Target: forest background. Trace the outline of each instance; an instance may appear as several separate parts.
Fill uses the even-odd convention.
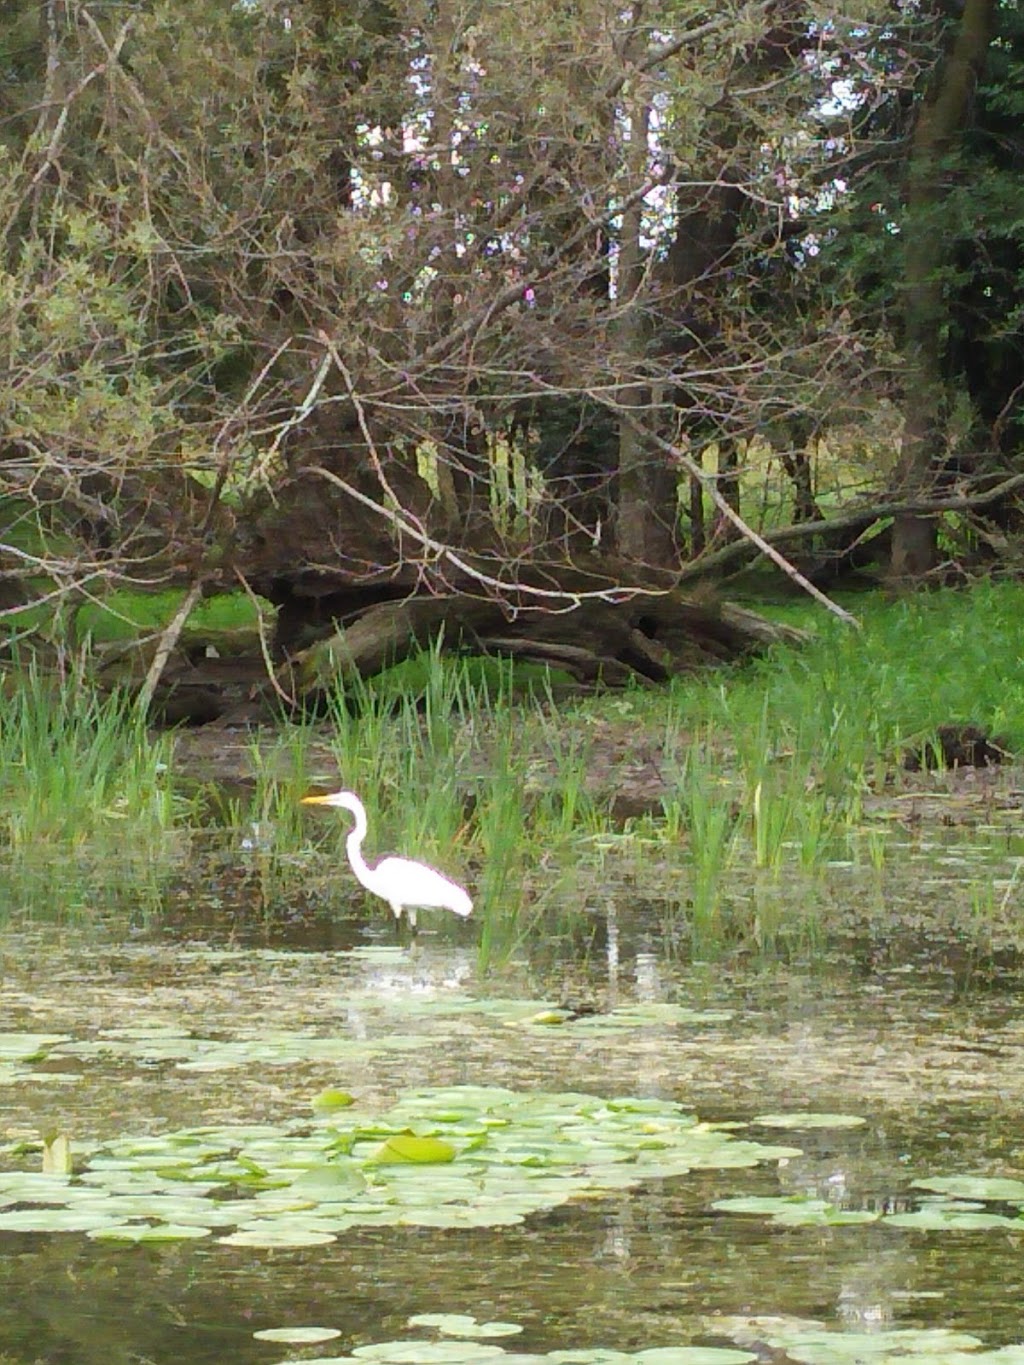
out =
[[[332,591],[330,616],[412,593],[467,593],[560,613],[580,600],[567,566],[585,561],[607,584],[677,584],[743,567],[773,544],[820,586],[867,562],[899,585],[1018,567],[1022,470],[1022,17],[1017,3],[860,0],[842,9],[784,0],[706,7],[690,3],[416,3],[100,4],[15,0],[6,8],[0,90],[0,583],[3,612],[37,632],[68,628],[59,606],[117,602],[116,591],[185,590],[185,612],[203,597],[243,590],[278,607],[278,654],[295,645]]]

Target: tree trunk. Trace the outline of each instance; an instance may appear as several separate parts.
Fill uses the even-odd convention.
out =
[[[736,442],[723,436],[719,438],[717,462],[718,470],[718,486],[722,496],[732,509],[740,514],[739,456]],[[715,525],[714,540],[719,543],[739,538],[740,532],[731,520],[719,513]]]
[[[690,559],[696,559],[705,551],[707,544],[707,528],[704,504],[704,486],[699,478],[691,476],[689,483]],[[703,464],[702,453],[699,448],[694,453],[693,458],[697,464]]]
[[[619,426],[618,461],[617,550],[624,558],[662,568],[671,568],[678,563],[677,512],[677,476],[664,459],[650,449],[632,424],[624,421]],[[624,381],[617,398],[620,405],[637,413],[653,404],[650,386],[635,381],[644,368],[650,330],[640,304],[644,291],[646,255],[641,239],[644,203],[640,199],[623,213],[617,295],[622,312],[618,330]],[[650,105],[639,100],[633,111],[630,147],[631,169],[635,183],[641,183],[648,171],[649,151]]]
[[[951,48],[939,67],[918,112],[910,156],[905,237],[904,350],[906,365],[904,444],[895,474],[895,495],[905,498],[925,496],[931,488],[936,467],[942,456],[948,395],[943,370],[947,309],[942,273],[946,260],[943,202],[950,158],[957,150],[960,136],[969,118],[972,97],[984,66],[994,27],[997,0],[964,0],[960,21]],[[895,519],[890,575],[894,584],[906,584],[925,576],[937,563],[936,524],[934,518],[910,515]]]

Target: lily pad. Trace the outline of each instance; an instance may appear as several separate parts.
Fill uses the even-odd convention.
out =
[[[485,1360],[502,1358],[505,1354],[501,1347],[456,1340],[433,1341],[423,1340],[376,1343],[355,1348],[351,1354],[358,1359],[376,1362],[380,1365],[474,1365]]]
[[[1010,1218],[999,1214],[969,1211],[946,1205],[926,1205],[914,1212],[886,1215],[883,1220],[887,1226],[926,1231],[977,1231],[1003,1227],[1024,1231],[1024,1225],[1019,1218]]]
[[[415,1315],[408,1320],[409,1326],[435,1327],[442,1335],[464,1338],[493,1338],[516,1335],[522,1332],[522,1326],[514,1323],[496,1322],[479,1323],[473,1315],[445,1313]]]
[[[689,1170],[740,1168],[799,1154],[797,1149],[756,1143],[700,1121],[674,1102],[627,1096],[608,1098],[577,1092],[518,1092],[499,1087],[453,1086],[409,1091],[377,1118],[345,1110],[318,1117],[299,1116],[285,1124],[215,1125],[116,1140],[87,1156],[81,1175],[49,1176],[19,1172],[0,1173],[0,1201],[45,1205],[67,1212],[87,1201],[89,1225],[129,1227],[126,1237],[141,1239],[152,1224],[192,1228],[192,1236],[223,1228],[228,1245],[267,1247],[319,1245],[352,1226],[381,1227],[395,1225],[452,1228],[510,1225],[574,1198],[591,1197],[655,1179],[684,1176]]]
[[[752,1119],[751,1123],[759,1126],[787,1130],[837,1129],[860,1127],[866,1123],[866,1118],[856,1115],[797,1111],[792,1113],[758,1115]]]
[[[253,1332],[254,1339],[291,1344],[313,1345],[338,1338],[341,1334],[339,1329],[312,1326],[263,1329]]]
[[[1024,1202],[1024,1181],[1011,1178],[962,1175],[962,1176],[935,1177],[914,1181],[914,1187],[944,1194],[956,1199],[1002,1202]]]
[[[314,1112],[331,1112],[349,1107],[355,1103],[354,1097],[347,1092],[337,1088],[328,1088],[316,1095],[311,1102]]]
[[[673,1346],[669,1347],[646,1349],[638,1352],[631,1358],[639,1365],[745,1365],[758,1358],[753,1353],[727,1348]]]
[[[421,1137],[409,1134],[395,1134],[387,1139],[377,1151],[372,1160],[382,1163],[442,1164],[453,1161],[456,1155],[456,1148],[449,1142],[433,1137]]]
[[[806,1365],[855,1365],[859,1362],[888,1361],[899,1358],[909,1362],[916,1358],[937,1365],[994,1365],[990,1357],[1001,1353],[975,1350],[983,1344],[980,1339],[970,1334],[949,1329],[894,1329],[889,1331],[857,1332],[829,1328],[817,1321],[797,1318],[760,1316],[748,1318],[717,1316],[707,1321],[708,1330],[733,1338],[739,1345],[756,1344],[761,1352],[766,1346]],[[1024,1354],[1021,1361],[1005,1361],[1002,1365],[1024,1365]]]
[[[217,1239],[223,1245],[269,1249],[303,1248],[330,1244],[338,1239],[335,1233],[306,1226],[292,1226],[267,1222],[265,1226],[245,1228]]]
[[[880,1221],[881,1213],[870,1210],[844,1209],[828,1201],[801,1196],[766,1197],[736,1197],[715,1201],[712,1207],[721,1212],[745,1214],[762,1214],[770,1217],[773,1223],[784,1226],[836,1226],[865,1224]]]
[[[56,1034],[10,1032],[0,1032],[0,1060],[6,1061],[31,1062],[44,1058],[52,1048],[69,1040],[66,1035]]]
[[[0,1212],[0,1232],[91,1232],[117,1225],[117,1219],[96,1209],[37,1207]]]
[[[212,1228],[196,1225],[178,1225],[170,1223],[157,1224],[117,1224],[113,1226],[102,1226],[87,1231],[89,1237],[100,1240],[120,1241],[133,1243],[148,1242],[168,1242],[203,1238],[211,1235]]]

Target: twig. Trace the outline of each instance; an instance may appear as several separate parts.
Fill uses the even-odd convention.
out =
[[[706,471],[687,452],[648,429],[625,408],[605,403],[642,438],[654,445],[699,481],[719,510],[740,532],[744,538],[753,544],[806,592],[838,618],[859,629],[860,621],[822,592],[744,520],[729,503],[719,489],[717,479]]]
[[[420,519],[404,507],[388,481],[366,417],[364,404],[354,385],[352,377],[335,344],[325,331],[320,330],[317,337],[326,348],[341,376],[355,411],[358,423],[379,484],[396,509],[401,509],[402,513],[413,523],[421,536],[426,536],[426,531]]]
[[[246,409],[274,364],[291,343],[293,339],[290,335],[277,348],[261,369],[250,385],[241,401],[224,420],[213,443],[212,450],[216,451],[238,413]],[[211,489],[207,510],[199,531],[200,536],[205,536],[210,527],[230,470],[233,451],[228,445],[222,453],[213,485]]]
[[[263,613],[257,596],[242,571],[236,565],[234,571],[257,613],[257,628],[261,652],[268,677],[276,693],[291,708],[297,707],[297,698],[285,690],[278,680],[276,669],[271,656],[264,626]]]
[[[1024,473],[1009,477],[984,493],[943,499],[925,499],[863,505],[839,515],[827,519],[802,522],[764,533],[763,540],[774,545],[808,538],[825,537],[850,529],[869,526],[876,522],[899,515],[938,515],[947,511],[970,511],[997,501],[1024,484]],[[716,569],[742,556],[747,548],[743,542],[735,542],[689,563],[681,570],[680,581],[702,575],[707,569]]]
[[[170,622],[160,636],[160,641],[139,693],[138,702],[140,709],[143,713],[147,712],[169,657],[177,642],[187,619],[201,595],[205,579],[201,576],[194,580],[177,611]]]
[[[476,582],[506,598],[513,593],[551,603],[563,603],[567,610],[573,610],[586,600],[600,600],[616,603],[640,596],[663,596],[673,590],[630,585],[591,591],[571,591],[544,589],[520,581],[508,582],[493,577],[475,568],[450,546],[434,539],[411,524],[402,513],[394,511],[373,499],[331,471],[319,465],[307,465],[301,472],[322,477],[343,492],[387,520],[400,531],[412,537],[434,561],[444,561]]]
[[[305,396],[294,412],[277,430],[271,444],[259,463],[257,477],[261,478],[272,493],[269,471],[271,462],[277,454],[287,433],[303,422],[315,406],[321,390],[331,367],[332,359],[330,351],[326,349]]]

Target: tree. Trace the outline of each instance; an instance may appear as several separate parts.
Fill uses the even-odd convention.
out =
[[[903,330],[906,376],[904,395],[905,431],[902,455],[895,471],[895,487],[908,498],[930,491],[944,457],[951,396],[945,362],[949,344],[949,271],[953,261],[947,216],[950,178],[964,166],[962,154],[976,89],[983,73],[994,31],[996,0],[966,0],[958,19],[949,16],[947,50],[935,68],[917,110],[908,156],[905,224],[903,232],[905,272]],[[896,580],[919,579],[935,566],[936,557],[935,519],[910,513],[895,518],[891,572]]]
[[[198,0],[122,12],[55,0],[36,10],[21,0],[16,21],[25,38],[3,86],[5,154],[12,172],[1,187],[5,379],[0,386],[5,574],[34,591],[93,593],[110,584],[187,584],[198,594],[246,582],[285,606],[297,631],[303,601],[354,583],[377,597],[464,583],[437,545],[475,556],[477,591],[500,594],[522,561],[558,563],[580,546],[659,568],[678,567],[678,486],[711,447],[737,451],[759,433],[810,409],[845,405],[872,377],[871,357],[851,345],[846,299],[830,294],[791,243],[802,218],[828,219],[830,188],[846,155],[821,100],[838,62],[861,70],[881,31],[867,16],[823,28],[794,0],[758,0],[711,14],[697,5],[524,2],[482,9],[463,0],[435,3],[225,7]],[[518,462],[518,518],[503,509],[509,462]]]

